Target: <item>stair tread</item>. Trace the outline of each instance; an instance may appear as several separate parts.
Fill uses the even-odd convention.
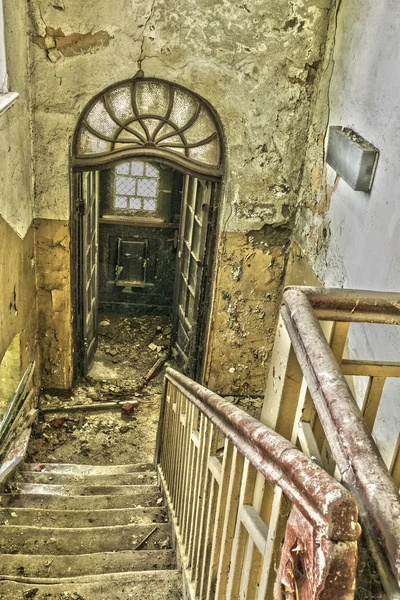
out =
[[[93,465],[69,463],[24,463],[22,467],[24,470],[36,472],[35,469],[40,465],[42,470],[38,472],[57,473],[66,473],[89,474],[98,475],[115,473],[116,474],[130,473],[146,471],[151,471],[155,472],[153,463],[138,463],[115,465],[117,464],[105,465]]]
[[[87,575],[98,575],[102,574],[135,571],[172,569],[176,567],[175,551],[169,549],[161,550],[126,550],[74,555],[64,554],[44,554],[40,555],[24,554],[1,554],[0,577],[7,576],[13,578],[18,577],[22,579],[42,578],[47,580],[53,578],[65,580],[69,578]]]
[[[17,482],[17,489],[24,494],[41,494],[73,496],[102,495],[125,495],[157,490],[159,486],[155,484],[133,485],[75,485],[67,485],[39,483],[29,483]]]
[[[64,495],[34,493],[28,494],[21,493],[13,494],[8,493],[1,495],[0,506],[5,507],[14,506],[46,508],[57,507],[60,509],[87,509],[128,508],[139,506],[156,506],[158,498],[161,498],[161,491],[155,486],[147,486],[152,490],[141,491],[136,490],[136,492],[129,495],[117,495],[103,494],[86,496],[78,495],[62,496]]]
[[[0,553],[5,554],[14,554],[20,552],[27,554],[41,554],[45,553],[64,554],[84,554],[98,552],[118,550],[134,550],[138,543],[143,542],[143,548],[152,549],[163,549],[170,548],[172,539],[171,532],[171,527],[169,523],[157,523],[159,524],[143,525],[133,524],[119,526],[105,527],[75,528],[56,528],[12,525],[0,526]]]
[[[56,583],[52,584],[30,583],[23,583],[12,581],[0,581],[0,597],[4,600],[15,600],[33,589],[37,590],[34,596],[35,600],[58,600],[61,594],[71,594],[73,598],[84,598],[84,600],[125,600],[129,598],[133,600],[168,600],[178,600],[182,598],[181,587],[181,578],[176,570],[168,570],[164,571],[154,571],[99,575],[94,576],[92,581],[88,582]]]
[[[119,525],[133,523],[144,524],[148,524],[160,522],[165,522],[167,518],[165,508],[161,505],[156,507],[118,508],[90,510],[66,510],[35,508],[22,508],[18,507],[0,508],[0,525],[7,523],[13,525],[54,526],[56,522],[58,527],[86,527]]]
[[[153,471],[145,471],[130,473],[114,474],[97,474],[75,473],[61,473],[25,471],[20,471],[17,476],[16,481],[30,483],[52,485],[74,485],[81,484],[93,486],[124,485],[148,485],[157,484],[157,474]]]

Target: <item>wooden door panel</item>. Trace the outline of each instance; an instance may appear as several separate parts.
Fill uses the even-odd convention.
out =
[[[190,176],[185,176],[182,200],[181,223],[178,246],[178,259],[176,283],[175,322],[174,326],[175,336],[173,344],[178,362],[189,375],[193,374],[196,357],[196,334],[199,305],[202,293],[204,272],[204,262],[206,249],[210,204],[213,184]]]
[[[97,347],[98,308],[98,210],[99,178],[97,172],[84,172],[80,174],[79,186],[81,213],[81,229],[82,233],[81,256],[82,282],[83,290],[82,299],[83,305],[82,309],[83,323],[83,370],[86,375]]]

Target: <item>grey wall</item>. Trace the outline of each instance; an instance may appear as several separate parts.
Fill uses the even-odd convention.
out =
[[[322,164],[320,174],[311,159],[316,156],[316,138],[312,139],[308,157],[310,173],[303,192],[304,207],[297,222],[297,236],[320,280],[327,286],[380,290],[400,291],[400,203],[399,198],[400,162],[400,4],[395,0],[378,1],[373,0],[343,0],[338,13],[336,36],[333,57],[327,72],[332,79],[321,84],[323,94],[314,117],[315,131],[318,119],[323,122],[323,102],[328,109],[328,124],[350,127],[377,147],[381,151],[373,188],[370,193],[355,192],[328,167]],[[352,326],[350,334],[350,353],[355,357],[384,360],[400,360],[400,331],[395,327]],[[375,434],[385,458],[390,458],[391,448],[400,430],[400,385],[393,380],[387,382]],[[360,384],[359,394],[365,386]]]

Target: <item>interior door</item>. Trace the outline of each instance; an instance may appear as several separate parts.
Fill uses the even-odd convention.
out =
[[[81,173],[79,183],[81,242],[81,277],[82,329],[83,337],[82,352],[83,374],[87,374],[97,346],[98,316],[98,246],[99,174],[95,171]]]
[[[181,222],[178,245],[178,255],[174,320],[174,334],[173,345],[177,361],[188,375],[194,376],[197,354],[197,338],[199,310],[202,297],[207,237],[209,226],[210,204],[214,184],[187,175],[184,182],[181,215]]]

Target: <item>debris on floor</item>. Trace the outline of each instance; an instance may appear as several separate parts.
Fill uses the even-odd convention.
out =
[[[64,461],[76,462],[78,454],[80,463],[119,463],[152,461],[161,399],[164,369],[168,366],[167,359],[170,343],[171,327],[169,318],[160,316],[136,317],[113,317],[102,315],[100,320],[98,349],[88,377],[80,380],[69,395],[60,396],[43,393],[40,398],[41,410],[51,409],[51,413],[45,413],[35,427],[29,450],[37,463],[57,461],[62,456]],[[118,410],[110,411],[111,402]],[[100,411],[102,402],[107,412]],[[80,406],[85,408],[79,415]],[[155,350],[148,348],[153,343]]]

